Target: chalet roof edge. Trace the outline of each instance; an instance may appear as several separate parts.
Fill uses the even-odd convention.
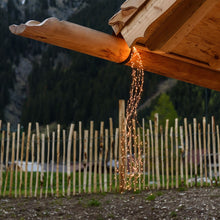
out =
[[[126,0],[121,6],[121,10],[114,15],[109,19],[109,25],[112,26],[113,29],[116,35],[118,35],[125,25],[131,20],[144,4],[145,4],[150,0]]]

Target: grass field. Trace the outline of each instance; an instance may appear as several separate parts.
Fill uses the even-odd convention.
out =
[[[22,172],[22,181],[20,181],[20,177],[21,173],[20,174],[20,170],[17,175],[17,186],[15,189],[15,172],[13,172],[12,181],[11,178],[11,172],[2,172],[2,182],[0,181],[1,196],[10,196],[14,197],[16,192],[18,196],[26,196],[30,197],[35,195],[36,185],[36,180],[37,174],[35,171],[31,177],[31,172],[27,172],[27,183],[25,186],[25,174],[26,173]],[[48,173],[48,180],[47,177],[47,173],[44,173],[43,181],[41,183],[41,173],[39,172],[38,174],[37,196],[46,194],[47,191],[47,196],[52,195],[57,195],[56,180],[56,173]],[[70,194],[72,195],[74,191],[76,194],[81,193],[89,193],[89,174],[87,173],[86,181],[84,181],[84,174],[85,173],[81,172],[81,183],[79,180],[79,172],[76,172],[75,181],[75,190],[73,190],[73,173],[71,173],[70,182]],[[135,187],[132,178],[131,188],[135,190],[137,194],[141,190],[143,190],[155,188],[156,190],[157,186],[156,179],[152,182],[152,175],[150,178],[150,183],[148,186],[148,177],[149,176],[145,175],[145,184],[144,183],[143,176],[141,176],[141,180],[137,179]],[[59,187],[59,196],[67,195],[68,184],[68,180],[67,173],[64,173],[64,181],[63,178],[63,173],[59,173],[58,185]],[[117,186],[115,186],[115,179],[113,174],[112,177],[112,185],[110,191],[110,176],[111,175],[107,174],[107,188],[106,192],[119,192],[119,177],[117,174]],[[100,189],[100,184],[99,175],[97,175],[96,184],[96,192],[104,192],[104,174],[102,173],[102,186]],[[94,173],[92,173],[91,178],[91,192],[95,192],[94,187]],[[181,183],[181,179],[179,177],[179,189],[186,186],[185,177],[184,178],[184,183]],[[160,188],[165,188],[166,188],[166,176],[164,182],[164,187],[162,183],[162,176],[160,176],[161,184]],[[173,183],[174,189],[176,186],[176,180],[175,175],[173,179]],[[169,188],[171,188],[171,177],[169,177]],[[211,184],[203,182],[204,185],[208,186]],[[197,186],[200,186],[200,182],[197,182]],[[195,182],[193,182],[192,186],[195,186]],[[7,180],[6,184],[6,176],[8,175]],[[48,186],[46,191],[46,184]],[[51,185],[51,179],[53,180]],[[83,183],[86,182],[86,185]],[[191,183],[188,184],[191,186]],[[145,185],[145,189],[144,189],[144,185]]]

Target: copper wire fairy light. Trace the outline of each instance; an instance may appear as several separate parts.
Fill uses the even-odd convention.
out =
[[[136,191],[138,181],[141,177],[141,173],[143,172],[143,164],[141,156],[141,142],[137,141],[138,138],[136,132],[136,126],[135,126],[137,119],[137,108],[140,101],[143,90],[144,80],[144,73],[142,60],[140,55],[134,46],[132,49],[131,63],[132,71],[132,81],[130,91],[130,95],[129,99],[127,103],[126,114],[126,123],[124,132],[126,135],[120,140],[124,143],[121,143],[122,146],[129,146],[122,148],[122,154],[123,156],[122,161],[124,161],[122,164],[122,170],[126,170],[126,172],[121,174],[124,179],[123,183],[126,185],[121,187],[130,191],[133,187]],[[138,66],[138,69],[133,67]]]

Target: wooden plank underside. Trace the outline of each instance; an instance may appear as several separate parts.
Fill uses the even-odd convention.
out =
[[[161,75],[179,80],[189,83],[208,88],[218,91],[220,91],[220,71],[217,71],[199,66],[196,65],[191,63],[188,63],[182,60],[179,60],[168,57],[158,53],[152,52],[143,47],[139,46],[136,46],[136,48],[140,54],[140,55],[142,59],[144,70]],[[127,65],[131,66],[131,60]],[[137,64],[136,67],[138,68]]]
[[[135,39],[136,42],[144,44],[149,50],[161,50],[161,48],[169,39],[173,37],[173,36],[192,16],[200,7],[206,0],[179,0],[174,2],[170,7],[147,26],[145,26],[145,23],[138,27],[144,30],[144,35],[142,36],[138,36],[136,40]],[[148,10],[153,11],[152,7],[151,6]],[[143,13],[143,14],[148,12],[145,11],[141,12]]]
[[[214,8],[217,2],[218,4],[219,0],[207,0],[201,5],[200,9],[199,7],[192,16],[177,30],[175,34],[171,35],[173,36],[169,38],[160,49],[165,52],[170,52],[183,40],[185,36],[189,34],[198,24],[207,14],[207,13]]]
[[[171,50],[171,52],[196,60],[198,60],[207,63],[212,67],[216,69],[220,70],[220,1],[211,1],[215,3],[213,3],[212,8],[196,26],[180,41],[178,45]]]

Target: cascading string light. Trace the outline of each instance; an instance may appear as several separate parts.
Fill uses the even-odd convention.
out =
[[[133,187],[135,192],[138,184],[140,184],[142,174],[143,170],[143,162],[141,156],[141,147],[142,143],[136,140],[141,137],[138,137],[136,133],[137,110],[138,105],[140,101],[143,90],[144,80],[144,73],[142,60],[140,55],[134,46],[132,49],[131,61],[132,73],[132,81],[130,90],[129,95],[130,93],[129,101],[128,99],[126,110],[126,120],[124,128],[123,134],[127,134],[121,138],[122,162],[122,170],[121,176],[123,179],[122,183],[125,186],[119,186],[130,191]]]

